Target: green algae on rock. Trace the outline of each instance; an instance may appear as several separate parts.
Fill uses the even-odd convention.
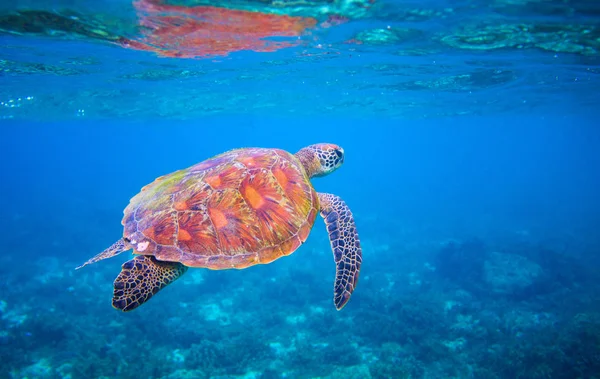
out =
[[[79,75],[83,73],[82,71],[58,66],[39,63],[22,62],[0,59],[0,76],[5,75],[15,76],[20,75],[49,74],[61,76]]]
[[[386,28],[370,29],[359,32],[354,39],[358,43],[374,45],[393,45],[417,38],[423,35],[422,30],[407,28],[393,28],[390,27]]]
[[[50,36],[79,36],[102,40],[117,41],[120,37],[112,33],[102,24],[92,19],[86,19],[82,16],[73,13],[63,14],[40,10],[22,10],[15,13],[0,15],[0,33],[20,35],[25,34],[34,34]]]
[[[598,55],[600,48],[600,31],[596,26],[588,25],[550,23],[530,24],[520,23],[518,24],[482,25],[470,25],[458,30],[453,34],[447,35],[440,38],[441,42],[453,48],[476,50],[490,50],[506,48],[537,48],[558,53],[575,53],[590,56]]]

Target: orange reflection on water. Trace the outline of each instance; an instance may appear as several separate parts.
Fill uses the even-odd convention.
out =
[[[161,0],[139,0],[134,2],[142,32],[142,37],[135,39],[122,38],[119,42],[123,46],[134,49],[152,51],[162,56],[188,58],[215,56],[223,56],[235,51],[250,50],[261,52],[269,52],[284,48],[298,45],[301,40],[267,41],[266,38],[279,37],[299,37],[308,29],[314,27],[317,23],[316,19],[308,17],[295,17],[209,6],[195,6],[191,7],[161,4]]]

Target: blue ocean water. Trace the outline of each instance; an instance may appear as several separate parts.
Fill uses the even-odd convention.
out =
[[[226,54],[175,58],[161,55],[188,52],[180,46],[134,50],[116,40],[144,41],[143,32],[162,33],[142,24],[133,2],[112,0],[104,3],[23,1],[0,6],[0,165],[0,378],[597,378],[600,371],[600,152],[599,106],[600,8],[592,1],[497,0],[493,1],[287,1],[168,2],[178,10],[199,6],[311,18],[321,24],[294,37],[273,35],[262,39],[293,42],[292,46],[263,52],[259,43],[236,51],[230,34],[209,33],[211,43],[231,49]],[[332,301],[335,267],[324,222],[318,217],[307,241],[293,255],[242,270],[193,269],[134,311],[124,313],[111,308],[112,284],[129,252],[75,271],[76,267],[122,236],[121,218],[130,199],[155,178],[192,165],[235,147],[272,147],[294,152],[318,141],[335,143],[345,148],[345,164],[329,176],[311,179],[317,191],[338,194],[352,209],[362,245],[363,263],[358,284],[346,307],[337,312]]]

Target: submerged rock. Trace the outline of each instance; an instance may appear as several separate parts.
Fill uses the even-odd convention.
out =
[[[450,280],[460,284],[465,288],[472,289],[481,283],[483,275],[483,268],[487,255],[485,245],[479,240],[472,240],[464,242],[451,242],[444,245],[438,252],[435,258],[434,262],[437,269],[436,271],[442,278]]]
[[[47,379],[54,378],[54,370],[50,362],[47,358],[43,358],[38,360],[34,363],[22,369],[17,372],[12,372],[10,377],[17,378],[21,378],[28,379],[26,378]]]
[[[159,379],[190,379],[203,378],[208,376],[208,374],[202,370],[193,369],[189,370],[185,369],[179,369],[174,371],[168,375],[162,377]]]
[[[491,288],[493,292],[503,294],[510,294],[524,290],[533,285],[543,274],[542,268],[536,263],[522,256],[514,254],[506,254],[497,252],[493,252],[489,256],[484,265],[484,280]]]
[[[349,379],[369,379],[372,377],[368,366],[363,364],[363,365],[339,367],[333,371],[330,375],[326,376],[325,379],[342,379],[340,378]]]

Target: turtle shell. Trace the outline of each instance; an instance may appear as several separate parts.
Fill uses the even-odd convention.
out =
[[[314,223],[319,206],[317,195],[298,159],[286,151],[275,149],[246,148],[227,152],[188,168],[161,177],[143,188],[140,193],[133,197],[123,214],[124,236],[134,247],[134,253],[155,256],[158,260],[178,262],[191,267],[205,267],[213,269],[244,268],[255,264],[268,263],[282,256],[291,254],[305,241]]]

